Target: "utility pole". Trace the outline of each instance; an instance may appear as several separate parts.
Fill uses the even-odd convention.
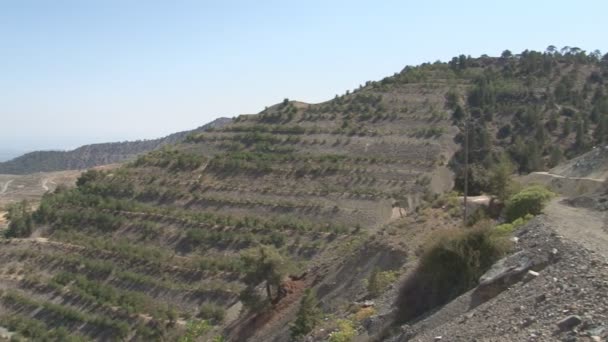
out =
[[[467,200],[468,194],[468,172],[469,168],[468,164],[469,150],[469,119],[468,114],[465,114],[465,156],[464,179],[464,225],[466,226],[467,222],[468,212]]]

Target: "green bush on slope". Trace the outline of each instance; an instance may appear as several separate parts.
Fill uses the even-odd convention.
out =
[[[8,228],[5,232],[5,236],[8,238],[18,237],[16,238],[26,237],[30,236],[33,228],[33,222],[28,203],[25,201],[13,204],[8,208],[8,213],[6,217],[10,222]]]
[[[310,289],[306,289],[300,303],[300,307],[295,321],[290,328],[291,335],[294,340],[311,332],[317,324],[321,321],[322,313],[318,306],[318,303],[314,293]]]
[[[529,214],[533,215],[537,215],[541,213],[543,207],[555,194],[541,186],[535,185],[526,188],[514,195],[507,201],[505,209],[505,216],[508,222],[512,222]]]
[[[506,253],[509,247],[508,240],[493,233],[488,224],[482,223],[476,227],[464,230],[447,230],[439,232],[432,236],[424,250],[417,268],[405,282],[401,289],[397,302],[399,320],[404,322],[415,318],[427,311],[444,304],[466,291],[475,286],[480,276],[496,261]]]

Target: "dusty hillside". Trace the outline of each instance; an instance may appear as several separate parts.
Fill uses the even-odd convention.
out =
[[[597,188],[602,188],[608,177],[608,149],[604,146],[597,146],[590,151],[557,166],[548,171],[533,172],[524,176],[518,177],[518,181],[524,184],[541,184],[546,186],[555,192],[567,196],[577,196],[596,192]]]
[[[180,142],[190,134],[200,132],[210,128],[220,127],[230,122],[229,118],[219,118],[210,123],[193,130],[175,133],[159,139],[120,142],[86,145],[70,151],[39,151],[31,152],[5,162],[0,162],[0,174],[11,174],[20,175],[41,172],[48,172],[68,170],[82,170],[101,165],[117,163],[132,159],[139,155],[162,147],[166,145]]]
[[[591,151],[573,159],[561,165],[550,170],[550,173],[566,177],[585,178],[589,178],[603,181],[608,178],[608,145],[604,146],[597,146]]]
[[[74,186],[76,180],[81,173],[80,171],[61,171],[57,172],[38,173],[27,175],[0,175],[0,208],[5,208],[8,204],[25,200],[35,202],[39,201],[43,194],[49,191],[54,191],[59,185]]]
[[[347,317],[363,338],[372,330],[366,320],[369,315],[391,311],[397,290],[396,281],[415,267],[420,249],[431,232],[438,230],[457,230],[461,226],[458,204],[435,201],[438,194],[451,190],[454,184],[452,169],[460,172],[463,121],[470,114],[473,173],[471,178],[478,192],[484,190],[483,174],[505,152],[521,170],[549,167],[552,144],[574,154],[587,148],[570,135],[548,134],[538,137],[538,149],[529,153],[508,149],[520,139],[532,139],[558,113],[558,126],[574,115],[584,122],[582,107],[595,106],[590,97],[578,102],[571,100],[588,84],[586,92],[603,93],[605,85],[591,76],[602,71],[599,60],[531,53],[521,57],[487,58],[457,58],[451,62],[410,67],[379,82],[369,82],[358,89],[321,104],[308,104],[286,100],[257,114],[240,116],[229,125],[190,136],[182,143],[148,153],[117,169],[84,172],[75,189],[61,190],[44,197],[37,212],[23,219],[19,237],[4,241],[0,282],[5,290],[0,300],[0,325],[28,336],[30,328],[40,334],[70,334],[90,339],[171,340],[198,336],[202,341],[221,337],[233,341],[287,341],[305,289],[313,289],[327,320],[308,337],[324,341]],[[589,119],[587,132],[602,130],[602,113],[595,122]],[[368,285],[372,278],[384,286],[373,292]],[[525,119],[534,121],[536,129],[525,129]],[[505,122],[520,122],[509,129],[502,129]],[[563,105],[575,112],[556,112]],[[603,104],[606,98],[600,94],[594,102]],[[281,269],[278,276],[268,270]],[[19,326],[13,316],[26,323]]]

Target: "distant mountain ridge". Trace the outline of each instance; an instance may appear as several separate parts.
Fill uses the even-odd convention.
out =
[[[166,145],[182,142],[189,134],[202,132],[210,129],[220,128],[233,121],[232,119],[222,117],[195,129],[174,133],[158,139],[118,142],[104,143],[85,145],[69,151],[37,151],[31,152],[5,162],[0,162],[0,174],[26,174],[38,172],[46,172],[90,168],[95,166],[120,162],[130,159],[140,154],[154,150]]]
[[[15,158],[27,152],[27,150],[20,150],[4,149],[0,149],[0,162],[4,162]]]

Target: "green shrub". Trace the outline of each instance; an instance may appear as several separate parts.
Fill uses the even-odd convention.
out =
[[[212,303],[204,303],[200,308],[199,312],[198,317],[203,319],[208,320],[213,324],[217,324],[221,323],[224,319],[225,315],[225,311],[223,308]]]
[[[305,293],[301,300],[299,310],[297,314],[297,317],[294,323],[290,328],[291,335],[294,340],[309,333],[320,321],[322,312],[318,307],[318,303],[314,293],[310,289],[306,289]]]
[[[192,320],[187,322],[186,326],[186,330],[185,334],[178,339],[179,342],[192,342],[198,340],[198,336],[199,337],[206,333],[210,331],[212,327],[208,321],[202,320]]]
[[[526,223],[531,219],[534,217],[530,214],[526,214],[526,216],[518,218],[511,223],[506,223],[496,226],[495,231],[498,235],[507,235],[511,233],[516,229]]]
[[[82,187],[88,184],[99,180],[103,178],[106,175],[101,171],[96,170],[92,169],[94,170],[89,170],[81,174],[79,178],[77,180],[76,184],[78,187]]]
[[[446,230],[438,232],[430,237],[425,247],[418,266],[405,282],[401,289],[397,300],[398,312],[398,319],[403,322],[411,320],[428,311],[447,302],[475,286],[480,276],[496,261],[505,254],[509,246],[509,242],[505,237],[497,236],[488,224],[481,224],[476,227],[463,230]]]
[[[526,188],[514,195],[507,201],[505,209],[505,216],[508,222],[512,222],[519,218],[524,218],[527,214],[536,215],[540,214],[544,205],[555,195],[543,186],[534,185]]]
[[[330,334],[328,341],[331,342],[348,342],[352,341],[356,334],[356,331],[354,327],[352,322],[348,320],[339,320],[337,324],[338,324],[338,330]]]
[[[367,290],[371,296],[376,297],[382,294],[382,293],[388,286],[396,281],[398,276],[398,272],[394,271],[380,271],[375,268],[367,281]]]
[[[6,217],[10,222],[8,228],[5,232],[5,236],[8,238],[17,237],[26,237],[30,236],[33,228],[33,219],[29,207],[28,203],[25,201],[13,204],[8,207],[8,213]]]

